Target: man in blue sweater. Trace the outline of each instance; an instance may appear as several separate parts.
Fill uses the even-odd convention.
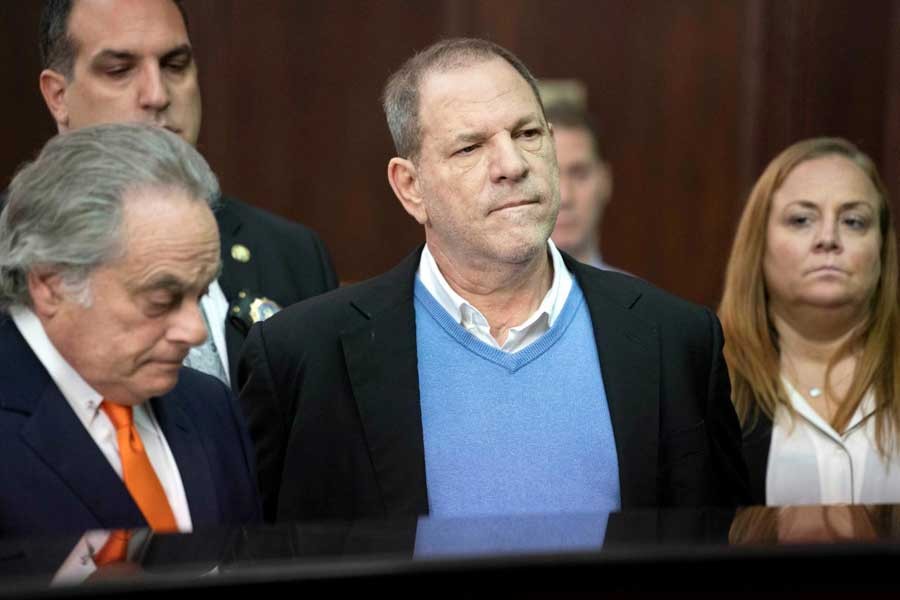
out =
[[[455,517],[506,514],[601,512],[633,507],[733,505],[747,500],[746,469],[740,453],[740,430],[729,399],[730,387],[721,352],[722,334],[714,313],[673,297],[637,279],[585,266],[560,253],[549,239],[559,208],[558,171],[552,136],[532,75],[516,56],[484,40],[454,39],[440,42],[409,59],[388,81],[383,102],[398,156],[389,161],[388,179],[403,208],[424,227],[426,244],[385,275],[296,305],[251,329],[238,367],[242,401],[256,446],[265,516],[270,519],[350,518],[410,514]]]

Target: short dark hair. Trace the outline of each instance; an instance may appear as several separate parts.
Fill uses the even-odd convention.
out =
[[[383,105],[388,124],[398,156],[415,160],[421,147],[421,124],[419,118],[419,95],[421,83],[425,76],[433,71],[445,71],[466,66],[497,57],[501,58],[511,65],[530,86],[543,114],[544,110],[536,80],[522,61],[510,51],[490,41],[472,38],[452,38],[442,40],[415,54],[390,76],[384,90]]]
[[[75,57],[78,49],[68,30],[68,23],[75,0],[45,0],[42,11],[39,28],[39,48],[43,68],[55,70],[70,79],[73,74]],[[186,29],[188,26],[188,19],[183,4],[183,0],[172,0],[181,13]]]
[[[599,160],[605,160],[600,147],[600,132],[596,120],[582,106],[570,101],[560,101],[546,105],[546,115],[549,122],[555,127],[582,129],[588,132],[591,139],[595,155]]]

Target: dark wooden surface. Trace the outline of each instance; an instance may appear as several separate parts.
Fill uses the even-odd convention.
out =
[[[746,194],[768,159],[788,144],[812,135],[843,135],[857,143],[877,161],[895,198],[900,186],[900,4],[895,0],[752,0],[723,2],[719,0],[352,0],[186,0],[204,95],[204,124],[199,144],[230,194],[315,228],[330,246],[342,281],[360,280],[386,270],[423,239],[422,233],[393,198],[384,173],[393,150],[378,100],[384,80],[409,54],[446,35],[488,36],[520,55],[539,78],[581,78],[604,131],[603,144],[615,170],[616,190],[603,227],[604,254],[609,261],[689,299],[715,307],[734,227]],[[36,44],[38,1],[0,3],[0,76],[6,87],[0,103],[7,138],[0,151],[0,177],[5,182],[21,162],[28,159],[55,130],[37,91],[38,62]]]

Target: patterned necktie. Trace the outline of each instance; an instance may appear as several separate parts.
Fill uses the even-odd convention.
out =
[[[114,425],[116,431],[119,453],[121,458],[123,478],[126,487],[153,531],[177,531],[177,523],[162,486],[146,454],[138,433],[133,423],[132,407],[115,404],[103,400],[101,407]]]
[[[209,320],[201,302],[200,307],[207,333],[206,340],[200,345],[191,348],[183,363],[184,365],[216,377],[222,381],[227,385],[229,385],[228,377],[224,369],[222,361],[215,345]]]

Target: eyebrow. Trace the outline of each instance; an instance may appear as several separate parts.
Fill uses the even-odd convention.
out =
[[[486,137],[485,133],[478,131],[467,131],[458,135],[453,139],[457,143],[467,143],[478,142],[482,140]],[[516,131],[533,121],[537,121],[538,124],[543,125],[537,115],[533,114],[522,117],[515,122],[511,128],[512,131]]]
[[[129,50],[104,49],[95,55],[92,61],[92,65],[105,60],[135,60],[139,55]],[[167,51],[162,55],[161,60],[168,60],[178,56],[186,55],[192,57],[193,54],[191,45],[186,43],[175,47]]]
[[[840,203],[839,206],[840,210],[852,209],[860,207],[865,207],[872,208],[872,203],[862,200],[851,200],[851,201]],[[819,205],[809,200],[796,200],[791,202],[787,205],[788,207],[792,205],[797,204],[805,208],[819,209]]]
[[[167,290],[176,293],[184,292],[193,288],[194,286],[193,282],[183,280],[169,273],[163,273],[163,274],[151,276],[147,281],[135,285],[133,289],[137,293],[141,293],[161,289]],[[209,277],[205,279],[199,287],[205,288],[212,284],[220,276],[222,269],[221,260],[216,268]]]
[[[179,292],[188,289],[189,285],[184,281],[170,274],[163,274],[161,275],[152,277],[148,280],[134,286],[134,291],[138,293],[162,289],[174,292]]]
[[[134,53],[129,51],[108,49],[104,49],[93,57],[92,64],[96,64],[106,60],[133,60],[138,56]]]
[[[185,43],[174,48],[165,53],[162,57],[162,60],[166,60],[180,56],[186,55],[188,57],[193,57],[193,52],[192,48],[189,44]]]

